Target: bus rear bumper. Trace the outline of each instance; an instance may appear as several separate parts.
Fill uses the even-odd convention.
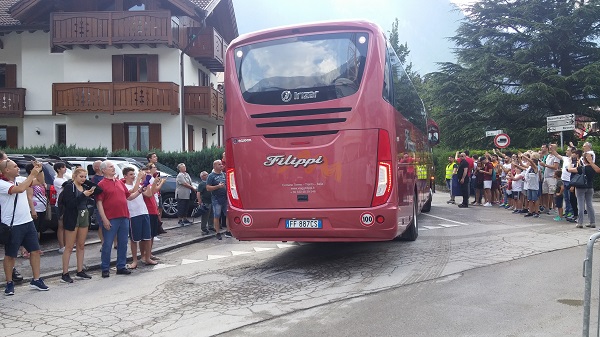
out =
[[[403,214],[402,210],[398,207],[391,207],[387,206],[374,209],[340,209],[323,211],[318,209],[292,209],[270,210],[242,210],[229,207],[228,212],[229,227],[234,237],[239,240],[256,241],[289,241],[312,242],[348,242],[371,241],[386,241],[391,240],[402,233],[408,227],[411,213],[411,209],[406,207],[407,214]],[[319,220],[321,228],[290,228],[286,225],[288,220]]]

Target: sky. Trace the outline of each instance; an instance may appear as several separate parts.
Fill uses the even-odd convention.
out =
[[[365,19],[378,24],[384,31],[389,32],[395,19],[399,19],[399,40],[402,44],[406,42],[410,51],[407,61],[413,63],[413,69],[422,75],[439,70],[436,62],[455,62],[456,58],[453,53],[454,44],[447,38],[455,35],[460,22],[464,17],[462,12],[454,5],[463,5],[473,0],[303,0],[299,1],[281,0],[233,0],[239,35],[256,31],[280,26],[319,21],[355,19]]]

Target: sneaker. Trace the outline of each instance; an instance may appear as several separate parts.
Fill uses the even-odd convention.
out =
[[[209,232],[205,230],[202,230],[202,235],[209,235]]]
[[[586,226],[586,227],[591,228],[595,228],[596,227],[595,224],[589,224],[587,225]]]
[[[527,213],[524,217],[529,217],[533,216],[533,213],[529,213],[531,212]]]
[[[45,284],[42,278],[40,278],[36,280],[32,280],[30,283],[30,288],[39,290],[40,291],[48,291],[49,289],[49,287],[45,285]]]
[[[91,279],[92,277],[87,274],[82,270],[82,271],[76,273],[76,278],[79,279]]]
[[[185,224],[189,224],[193,223],[191,222],[187,219],[183,220],[183,223]]]
[[[61,282],[66,283],[73,283],[73,281],[69,274],[70,273],[65,273],[67,274],[63,274],[61,278]]]
[[[218,240],[222,240],[222,238],[221,233],[217,233],[216,236],[216,237]]]
[[[58,253],[61,254],[63,254],[65,249],[65,247],[62,247],[58,249]]]
[[[516,209],[511,212],[514,214],[520,213],[520,210],[516,210]]]
[[[224,235],[226,236],[224,237],[231,238],[232,238],[232,236],[231,232],[227,231],[226,231]]]
[[[23,281],[23,277],[22,276],[16,269],[17,268],[13,268],[12,275],[12,280],[18,282]]]
[[[5,290],[4,292],[5,296],[9,296],[14,295],[14,282],[7,282],[6,285]]]
[[[539,208],[541,212],[544,212],[545,208],[544,206],[540,206]]]
[[[106,278],[110,277],[110,272],[107,270],[103,270],[102,273],[102,278]]]
[[[460,204],[457,206],[460,208],[468,208],[468,205]]]
[[[538,213],[534,213],[533,216],[535,218],[539,218],[540,216],[540,214]]]
[[[492,207],[492,204],[489,202],[486,203],[482,206],[487,207]]]
[[[185,222],[184,224],[183,220],[179,220],[178,223],[179,226],[185,226]]]
[[[160,241],[160,239],[157,235],[155,238],[154,236],[154,241]]]
[[[578,224],[574,227],[579,228],[583,228],[583,226],[579,224]]]
[[[130,270],[126,268],[121,268],[123,269],[118,269],[116,273],[118,275],[130,275],[131,273],[131,271]]]
[[[558,221],[558,222],[562,221],[562,218],[560,216],[556,216],[555,218],[554,216],[554,221]]]

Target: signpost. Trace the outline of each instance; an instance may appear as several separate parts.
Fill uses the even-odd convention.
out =
[[[510,137],[506,134],[502,133],[495,136],[494,141],[495,146],[502,149],[508,147],[510,144]]]
[[[563,141],[563,131],[575,130],[576,122],[575,118],[575,114],[566,114],[564,115],[553,116],[547,117],[547,132],[549,133],[560,132],[561,142],[561,149],[564,146]]]
[[[496,136],[503,133],[503,130],[496,130],[492,131],[486,131],[486,137]]]

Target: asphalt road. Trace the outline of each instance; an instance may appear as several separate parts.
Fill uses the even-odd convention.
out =
[[[56,276],[46,279],[51,291],[43,293],[19,285],[14,296],[0,298],[0,336],[16,335],[37,336],[55,335],[108,336],[400,336],[562,336],[581,335],[584,279],[581,275],[586,243],[595,230],[574,228],[570,223],[555,223],[549,215],[536,219],[514,215],[504,209],[476,207],[463,210],[445,203],[446,195],[437,193],[431,213],[420,216],[421,234],[416,242],[308,244],[265,242],[239,242],[234,239],[217,240],[213,237],[202,238],[197,225],[171,229],[157,245],[164,245],[159,266],[140,266],[130,276],[112,275],[105,280],[91,267],[93,280],[62,284]],[[54,252],[44,254],[42,262],[50,276],[53,272]],[[597,313],[598,298],[596,290],[592,312]],[[600,271],[599,261],[595,261],[595,275]]]

